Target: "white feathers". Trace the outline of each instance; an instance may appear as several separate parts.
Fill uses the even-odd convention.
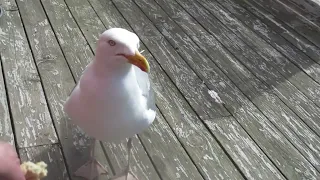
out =
[[[65,105],[65,111],[74,123],[78,125],[89,135],[94,137],[99,140],[114,141],[122,140],[140,133],[144,130],[154,121],[156,113],[155,108],[155,103],[153,98],[152,89],[150,85],[148,74],[142,71],[138,68],[128,63],[124,56],[115,56],[115,53],[124,54],[134,52],[138,52],[139,40],[135,34],[123,29],[115,28],[106,31],[100,36],[96,53],[96,58],[87,67],[77,86],[71,94]],[[107,42],[111,39],[117,44],[111,47]],[[103,56],[98,55],[103,53]]]

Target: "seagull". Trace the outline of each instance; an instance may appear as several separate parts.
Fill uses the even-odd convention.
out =
[[[150,70],[149,64],[145,57],[138,51],[140,41],[137,35],[125,29],[119,28],[111,28],[102,33],[97,42],[97,46],[95,56],[85,69],[78,83],[72,91],[64,106],[64,110],[69,118],[85,132],[96,140],[110,142],[118,142],[128,138],[127,144],[128,158],[126,167],[122,174],[116,175],[110,179],[116,179],[125,176],[126,178],[137,179],[134,175],[129,175],[129,166],[132,144],[132,137],[142,132],[150,126],[156,117],[156,109],[154,96],[149,79],[148,74]],[[107,173],[106,169],[95,159],[93,154],[95,146],[94,142],[90,155],[90,160],[76,171],[75,175],[91,180],[104,173]],[[92,172],[92,167],[98,167],[99,171]]]

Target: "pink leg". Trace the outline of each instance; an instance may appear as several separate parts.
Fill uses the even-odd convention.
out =
[[[92,180],[99,176],[99,175],[108,173],[106,169],[94,158],[95,142],[94,142],[90,152],[90,160],[87,162],[82,166],[75,172],[75,176],[83,177],[84,178],[88,180]]]
[[[131,173],[130,172],[130,164],[131,156],[132,142],[132,138],[129,138],[128,142],[127,143],[127,148],[128,156],[127,165],[124,171],[121,173],[117,175],[116,175],[110,179],[108,180],[138,180],[137,177],[136,177]]]

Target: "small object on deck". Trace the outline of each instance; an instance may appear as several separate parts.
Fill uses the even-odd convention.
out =
[[[142,56],[138,50],[139,46],[139,39],[137,35],[127,30],[120,28],[113,28],[104,32],[100,37],[97,44],[96,55],[92,62],[86,68],[79,82],[72,92],[64,107],[66,114],[89,135],[93,137],[97,140],[112,142],[117,142],[124,139],[129,138],[127,146],[128,158],[128,163],[124,171],[113,178],[118,179],[122,177],[127,180],[135,180],[136,178],[129,174],[129,163],[131,158],[132,138],[133,136],[142,132],[154,121],[156,114],[156,108],[152,90],[148,75],[150,67],[148,62],[144,56]],[[91,169],[94,167],[102,168],[100,164],[92,160],[94,151],[91,151],[91,160],[79,169],[75,174],[91,180],[102,173],[96,169],[94,174]],[[86,174],[82,172],[92,172]]]
[[[20,165],[21,168],[25,175],[26,180],[40,180],[42,178],[47,176],[47,164],[41,161],[41,162],[36,163],[30,162],[25,162]]]

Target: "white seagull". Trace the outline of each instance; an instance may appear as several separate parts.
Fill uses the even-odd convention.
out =
[[[110,142],[117,142],[126,138],[129,138],[127,146],[128,156],[128,164],[123,174],[115,176],[115,178],[125,175],[127,180],[129,173],[129,165],[131,150],[131,146],[132,137],[137,134],[148,128],[150,124],[154,121],[156,114],[155,103],[148,75],[150,69],[149,64],[145,57],[140,54],[138,50],[139,46],[139,39],[137,35],[127,30],[120,28],[112,28],[101,34],[98,41],[95,56],[93,60],[86,68],[78,83],[65,103],[64,110],[71,120],[88,134],[98,140]],[[75,175],[83,177],[87,179],[93,179],[106,171],[97,160],[93,157],[94,145],[91,151],[91,159],[76,171]],[[104,172],[91,171],[93,166],[100,168]],[[132,179],[136,179],[132,175]]]

